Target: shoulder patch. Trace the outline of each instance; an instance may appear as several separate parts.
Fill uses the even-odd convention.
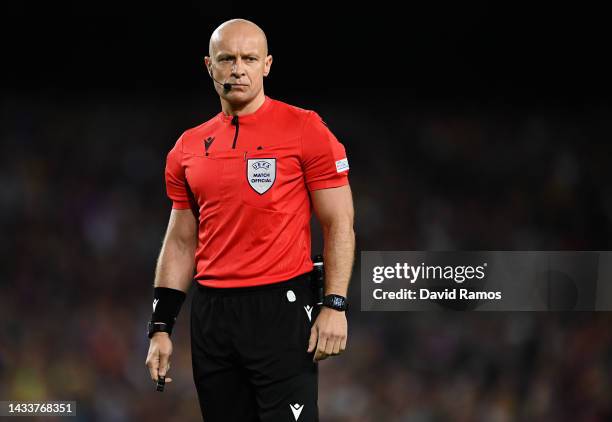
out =
[[[349,169],[349,166],[347,158],[344,158],[335,162],[337,173],[340,173]]]

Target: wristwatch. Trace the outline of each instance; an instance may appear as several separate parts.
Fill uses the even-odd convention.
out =
[[[168,324],[161,322],[155,322],[149,321],[147,330],[148,338],[152,338],[155,333],[158,332],[165,332],[169,334],[167,335],[170,335],[172,331],[171,326],[170,328]]]
[[[342,296],[334,294],[328,294],[323,299],[322,305],[339,311],[347,311],[348,307],[347,299]]]

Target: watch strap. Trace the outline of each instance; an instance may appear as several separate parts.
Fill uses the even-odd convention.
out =
[[[334,294],[327,294],[323,299],[322,305],[339,311],[346,311],[348,308],[348,303],[346,298],[342,296]]]
[[[149,321],[147,330],[148,338],[152,338],[155,333],[160,332],[165,332],[169,334],[167,335],[170,335],[172,331],[172,327],[167,324],[163,322],[157,322]]]

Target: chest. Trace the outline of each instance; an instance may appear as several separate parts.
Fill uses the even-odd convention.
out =
[[[220,139],[208,140],[208,150],[206,146],[206,139],[203,139],[199,150],[192,150],[185,152],[183,157],[187,182],[198,203],[205,207],[212,207],[241,204],[280,211],[295,194],[296,190],[305,190],[301,159],[300,139],[289,139],[275,138],[265,139],[250,137],[240,133],[236,140],[224,134]]]

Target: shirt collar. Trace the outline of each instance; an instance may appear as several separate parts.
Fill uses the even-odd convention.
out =
[[[238,116],[240,124],[248,122],[253,122],[257,120],[257,118],[261,117],[269,108],[272,101],[266,94],[264,97],[264,101],[258,109],[251,113]],[[222,121],[226,122],[230,122],[234,116],[230,115],[226,115],[222,110],[218,115],[218,116]]]

